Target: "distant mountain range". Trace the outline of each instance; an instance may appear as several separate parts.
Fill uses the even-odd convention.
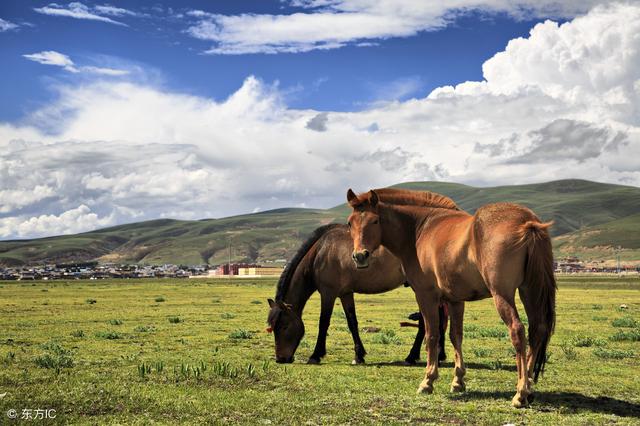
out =
[[[242,261],[262,263],[290,258],[300,244],[312,230],[323,224],[345,221],[350,209],[344,204],[328,209],[310,209],[288,208],[218,219],[187,221],[164,219],[122,225],[85,233],[28,240],[0,241],[0,266],[89,261],[132,263],[217,264]],[[480,188],[454,183],[432,182],[413,182],[396,185],[397,187],[437,192],[452,197],[461,208],[471,213],[484,204],[501,201],[515,202],[532,208],[544,221],[553,220],[554,249],[557,256],[576,255],[586,259],[614,259],[616,247],[621,246],[621,259],[640,260],[640,188],[578,180],[562,180],[547,183]]]

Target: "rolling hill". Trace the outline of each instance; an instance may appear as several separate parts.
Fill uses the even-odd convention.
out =
[[[11,266],[48,262],[53,263],[98,260],[103,262],[146,263],[221,264],[229,260],[236,261],[264,262],[290,258],[304,238],[316,227],[327,223],[344,221],[349,211],[346,203],[329,209],[306,209],[290,208],[218,219],[187,221],[164,219],[122,225],[80,234],[28,240],[0,241],[0,265]],[[640,259],[640,188],[578,180],[564,180],[538,184],[480,188],[454,183],[432,182],[413,182],[400,184],[396,187],[438,192],[454,199],[460,207],[472,213],[480,206],[491,202],[506,201],[528,205],[544,220],[554,220],[554,247],[559,255],[591,254],[611,258],[613,251],[611,247],[622,246],[626,258]]]

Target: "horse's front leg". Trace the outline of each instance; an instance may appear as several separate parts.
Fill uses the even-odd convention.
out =
[[[355,357],[352,363],[355,364],[361,364],[365,363],[365,359],[366,351],[359,335],[358,324],[355,307],[354,297],[353,293],[350,293],[341,297],[341,301],[347,321],[350,332],[351,332],[354,343]]]
[[[329,327],[333,309],[336,297],[324,294],[321,294],[321,312],[319,324],[319,330],[316,345],[314,350],[308,361],[309,364],[319,364],[322,357],[326,356],[326,341],[327,331]]]
[[[416,298],[425,322],[425,327],[427,358],[427,364],[425,376],[418,389],[418,393],[433,393],[433,382],[438,378],[438,345],[440,338],[438,306],[439,307],[439,293],[434,289],[414,288]]]
[[[462,353],[463,328],[464,302],[449,302],[450,318],[451,322],[450,329],[450,339],[455,351],[455,356],[454,377],[451,386],[451,392],[461,392],[465,390],[464,376],[466,371]]]

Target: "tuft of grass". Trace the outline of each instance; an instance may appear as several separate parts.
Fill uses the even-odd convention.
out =
[[[252,299],[251,304],[262,304],[262,302],[263,301],[259,300],[255,299],[257,300],[253,300]]]
[[[34,361],[37,366],[41,368],[52,369],[59,373],[62,368],[72,368],[74,365],[73,355],[70,350],[66,349],[56,342],[49,342],[42,345],[41,346],[45,353],[36,357]]]
[[[85,303],[88,304],[96,304],[97,302],[97,300],[95,299],[89,298],[85,300]]]
[[[593,316],[592,319],[594,321],[607,321],[608,319],[608,317],[600,316]]]
[[[15,352],[11,351],[9,351],[3,359],[3,362],[6,366],[6,364],[10,364],[14,362],[15,360]]]
[[[508,334],[506,327],[479,327],[477,331],[478,335],[481,337],[506,338]]]
[[[560,348],[564,356],[567,360],[573,360],[577,359],[577,352],[573,346],[567,342],[563,342],[560,346]]]
[[[139,325],[134,328],[135,333],[136,332],[151,332],[155,331],[155,327],[152,325]]]
[[[610,349],[598,347],[594,349],[593,354],[599,358],[608,359],[622,359],[632,357],[635,355],[632,351],[628,351],[615,349]]]
[[[177,324],[183,322],[184,320],[177,316],[173,317],[169,317],[168,319],[169,323],[173,324]]]
[[[75,330],[70,333],[71,337],[82,338],[86,335],[85,334],[83,330]]]
[[[95,333],[95,337],[104,339],[109,340],[115,340],[123,338],[121,337],[123,336],[119,333],[114,331],[100,331]]]
[[[118,326],[123,324],[123,321],[119,319],[113,319],[109,321],[110,326],[111,325]]]
[[[589,347],[596,346],[600,347],[606,345],[606,341],[602,339],[595,338],[590,336],[575,336],[571,341],[572,345],[576,347]]]
[[[236,317],[236,315],[232,313],[230,313],[224,312],[226,313],[222,313],[221,316],[222,319],[232,319]]]
[[[212,301],[213,304],[217,304],[221,303],[221,299],[219,298],[213,298]]]
[[[371,340],[372,342],[382,344],[394,344],[398,345],[402,343],[400,338],[396,335],[394,330],[388,329],[384,329],[373,336]]]
[[[501,360],[497,359],[495,360],[494,360],[489,363],[489,367],[493,370],[499,370],[503,368],[503,364]]]
[[[160,302],[165,302],[165,298],[161,296],[159,296],[154,299],[156,301],[154,302],[162,303]]]
[[[233,331],[229,334],[229,338],[234,339],[250,339],[254,336],[253,335],[250,331],[242,329],[238,329]]]
[[[638,326],[638,325],[637,321],[633,318],[628,316],[625,317],[617,318],[612,321],[612,327],[630,328],[634,328]]]
[[[475,347],[473,350],[474,355],[479,358],[483,358],[488,357],[491,353],[492,352],[488,349],[487,348]]]
[[[636,342],[640,341],[640,330],[634,329],[635,330],[623,331],[619,331],[615,334],[609,337],[610,340],[615,341],[629,341]]]
[[[603,309],[603,305],[599,304],[593,304],[592,307],[593,310],[601,310]]]

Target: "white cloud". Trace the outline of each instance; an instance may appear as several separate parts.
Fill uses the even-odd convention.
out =
[[[39,235],[51,235],[70,234],[87,231],[112,224],[112,216],[101,218],[91,211],[89,207],[83,204],[74,209],[66,211],[59,215],[45,215],[35,216],[23,221],[19,219],[15,218],[0,219],[0,237],[12,236],[21,237]]]
[[[38,53],[28,54],[24,54],[23,57],[32,61],[40,63],[45,65],[49,65],[58,66],[70,72],[75,73],[80,72],[75,66],[72,60],[68,56],[58,52],[54,51],[43,51]]]
[[[22,120],[20,125],[0,124],[0,201],[13,200],[0,214],[0,234],[6,237],[23,237],[74,231],[63,226],[41,227],[84,204],[83,216],[96,215],[82,223],[93,226],[162,217],[194,218],[215,217],[247,212],[259,205],[262,210],[303,204],[323,208],[343,202],[346,187],[363,190],[410,180],[444,180],[483,185],[526,183],[577,177],[595,180],[640,185],[640,125],[637,112],[640,106],[640,50],[634,41],[640,33],[640,5],[600,7],[561,26],[548,21],[533,28],[528,38],[515,40],[484,64],[484,81],[437,89],[425,98],[388,102],[357,113],[288,109],[278,89],[250,76],[231,97],[221,102],[119,80],[59,87],[59,100]],[[309,131],[308,124],[323,131]]]
[[[51,3],[46,6],[38,8],[34,8],[35,11],[46,15],[68,17],[78,19],[98,21],[123,26],[127,26],[125,23],[111,19],[107,16],[113,16],[120,17],[126,15],[136,15],[135,13],[128,10],[107,5],[90,7],[80,2],[69,2],[66,6],[55,3]]]
[[[0,32],[10,31],[18,28],[19,27],[18,25],[4,19],[0,18]]]
[[[78,72],[111,76],[123,76],[129,74],[129,70],[118,69],[105,67],[85,66],[77,67],[70,57],[64,54],[54,51],[44,51],[32,54],[24,54],[23,57],[30,60],[43,64],[57,66],[61,67],[67,71],[74,73],[80,73]]]
[[[407,0],[294,0],[289,4],[303,9],[299,12],[286,15],[251,14],[231,15],[213,14],[194,9],[186,14],[197,19],[186,31],[195,38],[214,42],[208,53],[219,54],[275,53],[284,52],[303,52],[320,49],[334,49],[350,44],[365,46],[375,44],[375,40],[411,36],[423,31],[437,30],[448,25],[456,16],[473,10],[506,13],[518,18],[546,16],[571,17],[587,11],[595,4],[602,3],[604,0],[572,0],[568,1],[548,0],[448,0],[435,2]]]

